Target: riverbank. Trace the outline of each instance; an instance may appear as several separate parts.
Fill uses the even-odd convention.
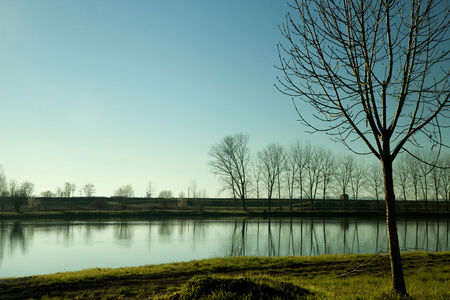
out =
[[[269,299],[277,297],[284,299],[396,299],[391,293],[391,283],[389,257],[385,255],[327,255],[315,257],[242,257],[224,258],[130,268],[110,269],[92,269],[76,272],[59,273],[50,275],[5,279],[0,280],[1,299],[60,299],[64,298],[91,299],[183,299],[209,299],[214,296],[218,299]],[[432,253],[418,252],[402,253],[403,264],[408,292],[412,299],[450,299],[450,252]]]
[[[204,219],[219,218],[289,218],[314,217],[338,218],[355,217],[384,217],[386,213],[382,212],[339,211],[298,211],[294,212],[286,211],[247,210],[249,211],[237,210],[169,210],[156,209],[152,210],[132,210],[110,211],[45,211],[11,212],[0,212],[0,220],[46,219],[65,220],[94,220],[117,219],[151,219],[174,218]],[[432,217],[443,218],[450,218],[450,213],[434,211],[436,212],[416,212],[402,213],[396,214],[400,217],[404,216],[420,218]]]

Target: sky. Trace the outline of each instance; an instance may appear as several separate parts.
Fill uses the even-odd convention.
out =
[[[66,182],[76,183],[77,191],[89,182],[95,185],[97,196],[110,196],[121,186],[132,183],[136,196],[145,196],[147,182],[151,181],[156,193],[170,189],[174,194],[185,193],[193,180],[211,197],[217,197],[220,186],[207,164],[209,148],[228,135],[244,133],[249,135],[249,147],[254,154],[273,142],[287,146],[298,140],[330,148],[335,152],[344,151],[344,146],[330,142],[326,135],[308,135],[298,119],[290,98],[275,90],[276,76],[281,74],[275,67],[278,63],[277,43],[283,39],[278,27],[284,22],[288,7],[285,1],[263,0],[254,1],[170,0],[159,1],[71,0],[1,0],[0,5],[0,114],[0,162],[8,179],[34,182],[36,194],[49,190],[54,192]]]

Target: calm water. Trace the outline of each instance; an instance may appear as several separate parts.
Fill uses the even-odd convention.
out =
[[[312,255],[350,253],[375,253],[379,251],[386,252],[388,248],[387,243],[386,225],[383,220],[345,219],[326,220],[318,219],[283,219],[277,220],[176,220],[124,221],[93,222],[89,221],[0,221],[0,277],[13,277],[52,273],[98,267],[103,268],[157,264],[207,258],[237,256],[267,256]],[[450,251],[449,220],[411,220],[399,220],[398,228],[401,250]]]

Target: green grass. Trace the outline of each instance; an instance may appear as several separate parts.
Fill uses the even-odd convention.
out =
[[[280,258],[262,257],[243,257],[225,258],[128,268],[110,269],[92,269],[76,272],[57,273],[50,275],[6,279],[0,280],[0,290],[5,299],[158,299],[234,299],[320,299],[398,299],[396,294],[392,293],[389,260],[387,254],[374,257],[370,255],[325,255],[316,257],[284,257]],[[436,253],[413,252],[402,254],[407,290],[411,299],[450,299],[450,252]]]

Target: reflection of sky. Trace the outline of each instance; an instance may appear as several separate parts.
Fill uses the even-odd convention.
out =
[[[0,241],[0,277],[21,276],[76,270],[96,267],[107,268],[156,264],[207,258],[243,255],[258,256],[315,255],[345,253],[374,253],[378,251],[387,252],[387,235],[384,220],[347,220],[275,220],[269,221],[265,220],[235,221],[193,221],[104,222],[92,223],[82,222],[66,223],[54,222],[47,223],[41,222],[1,222]],[[450,248],[448,234],[448,221],[413,221],[399,221],[398,226],[400,245],[402,249],[413,250],[448,251]]]

